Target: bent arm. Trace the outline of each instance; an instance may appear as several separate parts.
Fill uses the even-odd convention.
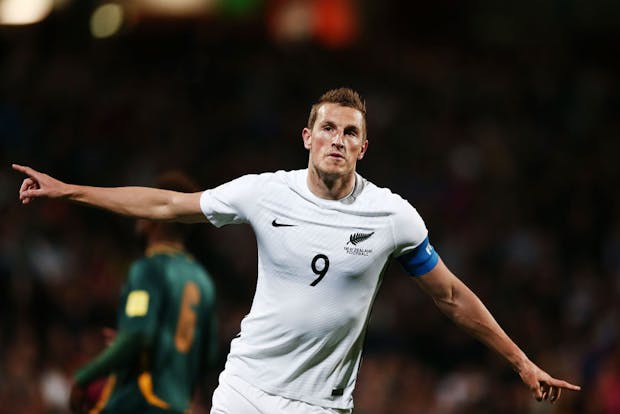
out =
[[[174,221],[190,223],[207,221],[200,208],[200,192],[194,193],[184,193],[154,188],[142,187],[121,187],[111,188],[84,186],[65,183],[50,176],[39,172],[29,167],[13,164],[12,168],[28,176],[23,182],[19,192],[19,197],[23,204],[27,204],[37,198],[59,198],[107,210],[115,213],[137,218],[164,221]]]
[[[553,402],[559,398],[561,389],[579,390],[580,387],[552,377],[531,361],[525,354],[510,338],[499,325],[479,298],[439,260],[436,266],[424,276],[419,276],[416,280],[422,289],[431,296],[438,308],[458,325],[473,336],[508,360],[537,400],[548,399]]]

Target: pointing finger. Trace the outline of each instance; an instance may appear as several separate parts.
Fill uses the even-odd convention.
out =
[[[577,391],[581,390],[580,386],[569,383],[567,381],[555,379],[556,378],[551,378],[546,382],[550,385],[561,388]]]
[[[12,164],[12,168],[17,171],[27,175],[30,177],[34,177],[38,172],[30,167],[17,164]]]
[[[27,174],[26,169],[27,167],[17,164],[12,164],[12,168],[17,171]]]

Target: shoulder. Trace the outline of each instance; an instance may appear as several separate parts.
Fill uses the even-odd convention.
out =
[[[130,266],[129,271],[129,276],[128,278],[130,283],[143,282],[147,281],[151,283],[157,283],[161,278],[162,273],[161,270],[161,257],[157,256],[144,256],[133,261]]]
[[[370,204],[380,206],[384,209],[393,214],[404,213],[408,213],[415,210],[409,201],[408,201],[398,194],[386,187],[380,187],[360,176],[358,176],[363,182],[363,190],[360,195],[360,201]]]
[[[268,172],[257,175],[257,180],[263,183],[277,185],[293,186],[297,182],[301,180],[305,183],[306,170],[279,170],[274,172]]]
[[[299,173],[299,170],[285,171],[287,170],[277,170],[277,171],[257,173],[247,174],[241,176],[235,180],[247,181],[252,182],[283,182],[288,180]]]
[[[425,238],[428,232],[424,221],[418,212],[409,201],[398,194],[393,192],[388,188],[379,187],[366,180],[363,194],[367,199],[364,203],[372,203],[389,217],[397,245],[408,244],[417,244]]]
[[[152,258],[147,256],[143,256],[133,261],[130,265],[130,272],[133,273],[140,273],[148,270],[152,267],[154,266]]]
[[[215,301],[215,285],[211,276],[211,275],[204,265],[197,260],[194,256],[186,252],[174,256],[176,261],[177,260],[182,264],[184,268],[189,269],[189,272],[186,272],[188,279],[183,282],[190,281],[196,284],[201,292],[201,294],[209,303]]]
[[[192,255],[186,252],[183,256],[183,260],[187,262],[192,267],[197,278],[198,278],[202,281],[205,281],[206,284],[213,284],[212,278],[211,274],[205,266]]]
[[[205,296],[206,300],[211,302],[215,300],[216,292],[216,288],[212,278],[208,272],[201,266],[201,272],[199,277],[200,283],[203,293]]]
[[[247,174],[234,179],[218,186],[213,189],[216,191],[225,190],[233,188],[242,188],[247,191],[259,191],[263,189],[265,185],[271,185],[280,183],[284,184],[291,180],[294,171],[288,171],[280,170],[273,172],[267,172],[252,174]]]

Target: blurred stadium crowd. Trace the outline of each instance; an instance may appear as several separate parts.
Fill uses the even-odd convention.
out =
[[[620,31],[603,24],[574,20],[578,2],[553,2],[558,8],[550,11],[526,1],[537,13],[500,13],[488,3],[442,1],[420,7],[407,2],[363,3],[360,37],[346,47],[332,48],[310,41],[271,41],[256,18],[178,24],[156,21],[117,38],[92,40],[65,15],[29,28],[0,30],[0,161],[0,414],[65,414],[72,372],[104,346],[101,328],[114,325],[118,291],[130,261],[142,253],[130,220],[79,206],[47,201],[21,207],[16,196],[21,177],[10,170],[10,162],[24,163],[70,182],[106,186],[147,184],[164,168],[182,168],[208,189],[245,173],[303,168],[308,160],[300,137],[311,103],[326,89],[345,85],[358,89],[367,100],[370,148],[358,170],[363,176],[404,196],[420,211],[440,256],[484,301],[511,337],[548,372],[584,386],[581,393],[566,393],[556,406],[538,405],[505,362],[450,324],[396,264],[388,268],[369,325],[366,351],[355,395],[357,414],[520,414],[525,413],[620,414],[620,169],[617,162],[620,151],[620,61],[616,52]],[[190,248],[212,273],[217,286],[222,368],[228,345],[250,305],[255,283],[256,253],[252,231],[244,227],[216,229],[197,225]],[[194,412],[206,413],[218,372],[213,372]]]

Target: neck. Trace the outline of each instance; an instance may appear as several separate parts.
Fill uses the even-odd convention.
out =
[[[356,178],[354,171],[346,175],[333,175],[322,173],[315,168],[309,165],[307,180],[307,184],[311,192],[315,195],[320,198],[331,200],[338,200],[343,198],[350,194],[354,189]]]
[[[178,241],[160,240],[150,241],[149,242],[146,248],[145,255],[149,256],[160,253],[176,253],[181,252],[185,250],[184,244]]]

